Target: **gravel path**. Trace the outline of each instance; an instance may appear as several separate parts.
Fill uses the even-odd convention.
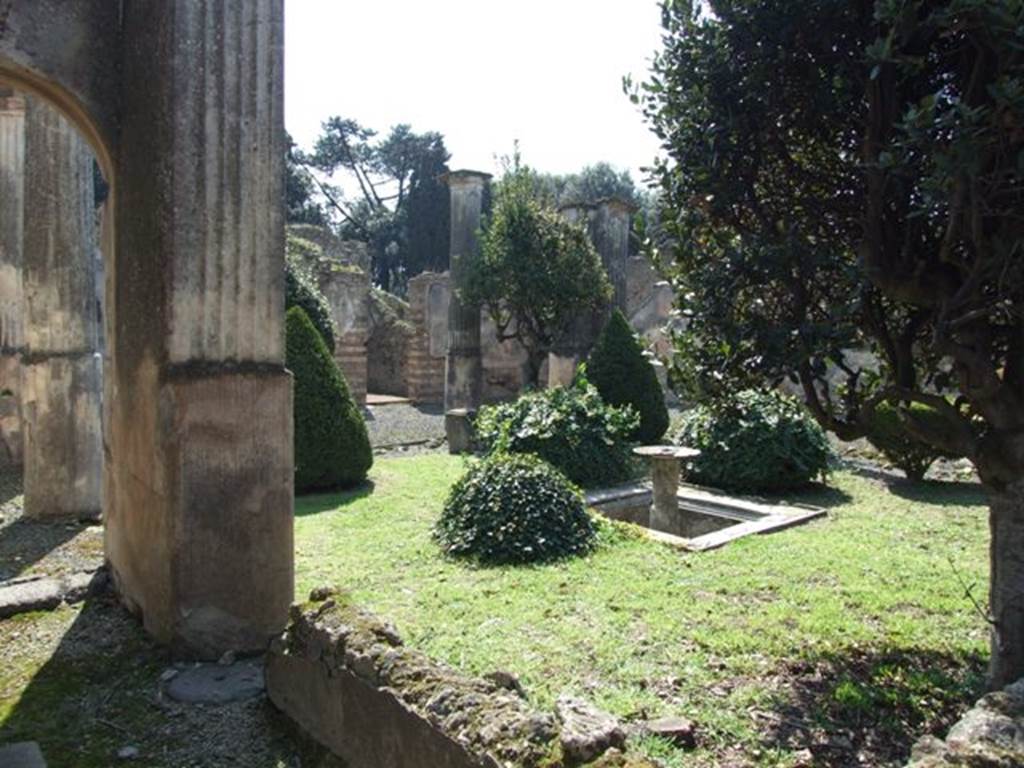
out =
[[[103,562],[103,538],[101,525],[72,522],[49,523],[25,520],[22,515],[22,478],[20,469],[6,465],[0,467],[0,582],[20,577],[44,575],[60,578],[78,572],[96,570]]]
[[[423,406],[415,406],[407,404],[392,404],[379,406],[369,406],[363,410],[372,447],[379,452],[403,445],[415,444],[430,445],[437,448],[445,437],[443,407],[439,405]]]

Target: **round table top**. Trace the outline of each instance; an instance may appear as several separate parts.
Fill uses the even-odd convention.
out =
[[[649,446],[640,446],[633,449],[633,453],[637,455],[653,459],[673,459],[678,460],[688,458],[692,458],[700,455],[700,450],[686,447],[667,445],[651,445]]]

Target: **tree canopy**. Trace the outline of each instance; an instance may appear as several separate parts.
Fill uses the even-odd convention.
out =
[[[1019,0],[810,0],[709,0],[706,9],[688,0],[663,2],[664,49],[656,55],[649,79],[632,92],[668,153],[655,169],[665,204],[665,225],[689,330],[681,337],[681,377],[705,394],[742,384],[795,380],[821,424],[848,439],[865,433],[871,412],[883,401],[899,407],[907,433],[946,452],[970,457],[993,494],[993,680],[998,683],[1024,676],[1024,559],[1009,550],[1024,543],[1024,317],[1021,313],[1024,215],[1024,4]],[[911,403],[930,405],[942,419],[914,419]]]
[[[448,189],[439,179],[446,172],[449,155],[442,136],[437,132],[416,133],[406,123],[395,126],[383,137],[352,119],[335,116],[325,121],[312,153],[293,153],[295,162],[304,169],[306,179],[315,186],[337,223],[342,238],[366,241],[371,247],[373,280],[382,289],[401,292],[407,279],[425,269],[446,269],[448,256]]]
[[[557,337],[567,330],[573,320],[586,311],[598,308],[612,296],[612,288],[599,256],[584,229],[565,220],[552,206],[536,199],[531,169],[520,163],[517,154],[496,187],[493,200],[493,212],[485,226],[479,259],[471,263],[466,300],[486,306],[496,326],[499,340],[518,340],[528,353],[528,382],[537,384],[541,366]]]

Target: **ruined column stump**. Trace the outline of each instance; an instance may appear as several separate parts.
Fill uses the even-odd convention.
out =
[[[473,451],[475,440],[475,433],[473,423],[476,413],[463,409],[455,409],[445,412],[445,425],[446,437],[449,448],[449,453],[454,455],[469,453]]]

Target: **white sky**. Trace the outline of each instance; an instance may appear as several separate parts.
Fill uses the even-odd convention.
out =
[[[636,182],[643,180],[639,170],[657,155],[657,141],[620,87],[623,74],[644,78],[649,59],[660,43],[660,12],[654,0],[286,0],[286,126],[301,148],[310,149],[324,118],[338,114],[384,133],[392,124],[407,122],[417,131],[440,130],[452,155],[451,167],[496,172],[495,155],[511,154],[514,139],[519,139],[525,162],[541,171],[565,173],[602,160],[631,171]]]

